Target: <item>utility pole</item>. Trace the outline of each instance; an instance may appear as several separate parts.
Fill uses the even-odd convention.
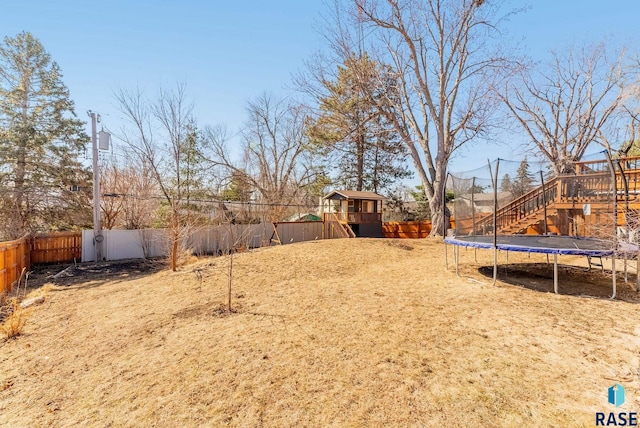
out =
[[[94,239],[96,262],[102,261],[103,257],[102,250],[102,243],[104,238],[102,234],[100,204],[100,175],[98,163],[97,126],[96,112],[88,111],[88,113],[91,118],[92,134],[91,132],[92,150],[93,174],[93,221]]]

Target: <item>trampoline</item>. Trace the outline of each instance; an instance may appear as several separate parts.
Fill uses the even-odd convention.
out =
[[[635,257],[640,249],[637,245],[626,243],[620,244],[614,248],[614,244],[610,241],[596,239],[582,238],[567,236],[513,235],[504,236],[500,235],[496,236],[494,245],[494,236],[471,236],[450,237],[444,238],[444,243],[454,245],[454,255],[457,274],[459,261],[458,246],[496,250],[509,251],[550,254],[554,255],[554,292],[558,294],[558,270],[557,255],[572,255],[592,257],[610,257],[612,261],[612,277],[613,289],[612,300],[616,295],[616,278],[615,261],[616,255],[624,254],[626,260],[627,256]],[[494,267],[494,280],[496,279],[497,269],[497,263]],[[640,257],[636,257],[636,262],[640,264]],[[639,285],[636,284],[636,291]]]

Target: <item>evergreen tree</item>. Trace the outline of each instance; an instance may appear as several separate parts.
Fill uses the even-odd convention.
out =
[[[336,183],[349,189],[366,190],[377,192],[390,187],[395,181],[412,175],[405,162],[407,154],[406,147],[402,144],[392,126],[379,112],[374,100],[369,97],[372,92],[378,97],[391,96],[392,90],[384,85],[379,65],[369,59],[366,55],[360,56],[352,55],[343,65],[338,67],[338,74],[335,81],[324,81],[323,85],[328,92],[326,96],[320,98],[320,107],[321,113],[315,122],[310,125],[309,133],[315,146],[328,155],[334,155],[335,160],[334,167],[337,171]]]
[[[413,191],[409,191],[411,195],[418,205],[415,220],[426,220],[431,219],[431,212],[427,196],[423,185],[417,185]],[[445,190],[445,202],[448,203],[453,201],[455,197],[453,190]],[[475,193],[481,193],[485,189],[480,186],[475,186]]]
[[[517,198],[527,193],[533,188],[534,178],[533,174],[529,170],[529,163],[526,156],[521,163],[517,171],[516,176],[513,183],[513,196]]]
[[[0,47],[0,219],[0,234],[7,238],[17,238],[26,233],[91,225],[91,210],[89,202],[90,174],[77,159],[83,151],[88,138],[83,129],[84,124],[76,117],[68,89],[63,83],[60,69],[37,39],[29,33],[23,32],[12,38],[6,37]],[[79,188],[83,191],[71,193],[70,188]]]
[[[520,164],[516,173],[516,175],[512,180],[508,173],[503,177],[500,191],[511,192],[513,197],[517,198],[527,193],[533,189],[535,181],[534,176],[529,169],[529,163],[526,157],[525,157]]]
[[[431,218],[431,214],[425,190],[423,185],[419,185],[415,186],[416,190],[410,192],[412,196],[417,203],[417,210],[415,220],[427,220]]]
[[[250,182],[245,173],[234,171],[231,175],[229,185],[221,191],[220,199],[227,201],[234,201],[246,203],[250,201],[252,191]]]
[[[179,163],[176,177],[172,177],[174,188],[178,188],[178,182],[182,189],[182,195],[181,208],[186,216],[185,220],[186,224],[192,224],[203,223],[202,213],[206,208],[202,201],[210,199],[215,196],[209,189],[210,179],[207,178],[211,173],[207,169],[201,154],[203,143],[203,136],[192,118],[190,121],[185,127],[185,135],[178,148]]]
[[[513,184],[511,178],[509,174],[505,174],[502,179],[500,190],[502,192],[512,192],[513,188]]]

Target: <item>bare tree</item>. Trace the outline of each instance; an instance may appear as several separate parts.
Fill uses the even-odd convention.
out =
[[[377,62],[388,65],[387,72],[381,76],[381,86],[393,81],[394,89],[390,97],[372,97],[380,111],[393,126],[408,149],[416,171],[423,184],[432,216],[433,228],[431,234],[436,235],[444,232],[443,199],[448,163],[455,150],[487,131],[490,124],[489,119],[495,104],[490,92],[492,85],[509,62],[504,55],[496,53],[492,43],[499,34],[497,27],[500,21],[497,7],[491,1],[463,0],[352,0],[352,6],[348,12],[357,28],[367,28],[375,41],[369,53]],[[348,15],[343,12],[338,23],[340,29],[331,40],[334,49],[341,50],[343,56],[348,55],[353,38],[345,36],[344,21]]]
[[[279,208],[299,200],[304,189],[313,179],[312,168],[304,162],[307,149],[307,140],[304,130],[305,113],[302,106],[272,99],[270,96],[264,95],[249,103],[247,110],[249,117],[246,127],[242,134],[242,144],[243,157],[241,161],[233,160],[226,136],[220,129],[209,128],[205,132],[208,148],[207,160],[215,166],[220,166],[228,170],[230,176],[242,177],[258,192],[261,203],[272,206],[269,216],[271,220],[277,220],[282,213]]]
[[[254,225],[233,225],[231,217],[226,217],[226,232],[223,241],[228,243],[227,254],[228,254],[227,263],[227,310],[229,313],[233,312],[232,301],[232,296],[234,272],[234,259],[235,253],[245,251],[250,248],[252,234]]]
[[[596,142],[609,149],[606,127],[619,109],[624,99],[624,88],[626,73],[623,62],[624,54],[609,55],[603,43],[596,46],[577,49],[570,49],[562,53],[553,52],[549,62],[531,70],[524,68],[519,72],[514,82],[506,85],[500,96],[514,119],[519,123],[540,153],[551,162],[556,174],[566,173],[571,171],[575,162],[580,160],[591,143]]]
[[[121,171],[115,163],[111,162],[107,163],[103,163],[100,168],[100,187],[103,194],[100,201],[101,209],[102,228],[110,230],[117,226],[121,220],[123,209],[123,196],[126,192],[127,184]]]
[[[131,230],[146,228],[151,226],[160,207],[160,202],[157,196],[158,189],[149,167],[124,149],[123,153],[125,160],[124,164],[113,162],[106,162],[101,169],[101,185],[103,196],[101,203],[103,227],[107,229],[118,227]]]
[[[161,194],[168,211],[167,220],[170,229],[171,261],[172,271],[177,269],[179,246],[180,241],[187,233],[189,228],[185,216],[185,199],[188,195],[191,179],[185,178],[185,168],[189,168],[188,163],[192,161],[191,151],[194,123],[192,112],[192,105],[186,101],[186,86],[180,83],[173,91],[161,90],[155,101],[145,100],[139,90],[131,92],[121,90],[115,95],[120,109],[134,128],[129,132],[123,132],[120,137],[138,158],[140,162],[148,167]]]

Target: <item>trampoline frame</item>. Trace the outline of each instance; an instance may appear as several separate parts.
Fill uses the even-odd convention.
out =
[[[636,292],[640,291],[640,247],[629,243],[624,247],[619,247],[615,250],[611,248],[612,244],[606,241],[592,239],[576,238],[567,236],[545,235],[516,235],[496,236],[471,235],[462,237],[448,237],[444,239],[446,268],[448,269],[447,250],[447,244],[454,246],[454,256],[456,273],[458,277],[459,251],[459,246],[494,250],[494,260],[497,260],[497,250],[510,251],[531,253],[554,254],[554,293],[558,294],[558,255],[574,255],[592,257],[611,257],[612,269],[612,286],[613,290],[611,299],[615,299],[617,291],[616,276],[616,255],[624,254],[625,258],[625,281],[626,279],[626,259],[629,254],[636,255]],[[547,246],[539,245],[520,245],[508,243],[509,240],[517,237],[518,241],[523,239],[532,241],[549,240],[559,240],[574,244],[575,249],[568,246],[554,245]],[[494,263],[494,284],[497,278],[497,263]],[[597,248],[601,242],[602,248]],[[577,243],[581,243],[582,249]]]
[[[554,254],[554,292],[558,294],[558,255],[574,255],[592,257],[610,257],[612,266],[612,284],[613,290],[611,300],[616,298],[616,256],[624,255],[624,266],[625,282],[627,282],[627,259],[629,255],[636,256],[636,280],[635,291],[640,293],[640,245],[628,243],[621,243],[617,238],[618,225],[616,221],[613,222],[612,241],[548,234],[546,206],[546,201],[543,202],[544,218],[544,235],[497,235],[498,227],[496,213],[498,209],[498,175],[500,160],[498,158],[494,171],[491,166],[491,162],[487,159],[493,190],[493,233],[489,235],[471,235],[459,237],[449,236],[444,239],[446,269],[448,269],[447,244],[454,245],[454,253],[456,272],[458,277],[459,246],[494,250],[493,277],[493,284],[497,282],[498,250],[506,251],[508,264],[508,251],[535,253]],[[611,176],[611,185],[613,209],[612,213],[617,213],[617,181],[614,163],[608,150],[604,151]],[[508,243],[509,238],[520,240],[534,240],[554,239],[571,243],[574,247],[555,244],[550,246],[538,245],[517,245]],[[628,188],[621,164],[616,161],[622,174],[627,202],[625,213],[628,209]],[[596,248],[581,248],[576,242],[588,243],[587,247],[593,244]],[[544,176],[541,170],[541,182],[544,189]],[[475,177],[473,177],[472,186],[475,187]],[[475,233],[475,218],[473,224],[473,233]],[[601,242],[603,247],[597,247]],[[589,270],[591,263],[589,258]]]

